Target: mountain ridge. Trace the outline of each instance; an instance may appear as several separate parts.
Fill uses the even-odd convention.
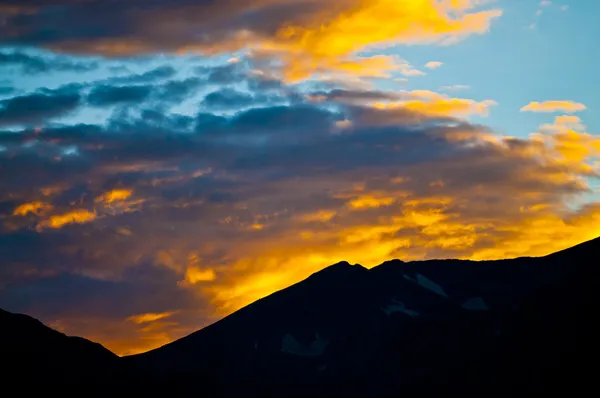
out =
[[[317,394],[340,394],[380,396],[416,385],[427,393],[474,392],[484,383],[486,395],[509,393],[509,386],[526,385],[532,391],[552,391],[574,382],[585,385],[576,371],[583,375],[589,370],[570,353],[591,354],[581,351],[580,342],[593,341],[591,335],[581,329],[597,330],[590,322],[599,279],[595,256],[600,252],[599,238],[546,256],[487,261],[449,260],[432,260],[409,262],[390,260],[370,269],[343,261],[329,266],[298,283],[267,296],[196,332],[151,351],[106,362],[113,372],[99,371],[118,383],[144,383],[149,386],[175,386],[184,397],[200,379],[207,390],[219,392],[222,396],[234,396],[246,391],[284,393],[291,388],[298,392]],[[588,315],[581,317],[573,308],[586,310]],[[563,348],[554,347],[558,340]]]

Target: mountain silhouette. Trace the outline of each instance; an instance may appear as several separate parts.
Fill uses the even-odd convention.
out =
[[[398,396],[414,391],[420,394],[473,394],[498,397],[521,393],[555,393],[562,390],[571,395],[593,386],[598,355],[596,318],[600,238],[545,257],[493,261],[437,260],[411,262],[389,261],[371,269],[343,262],[328,267],[303,281],[255,302],[211,325],[188,336],[147,353],[117,358],[100,346],[82,339],[68,337],[47,328],[31,318],[2,312],[0,316],[0,352],[3,361],[7,349],[15,360],[26,358],[37,363],[28,372],[44,373],[59,356],[62,366],[91,367],[108,383],[151,389],[168,386],[171,396],[185,396],[201,390],[208,396],[238,396],[242,394],[284,394]]]
[[[69,383],[75,381],[91,385],[99,385],[105,383],[107,375],[115,371],[119,367],[118,357],[110,351],[99,344],[79,337],[71,337],[50,328],[33,318],[26,315],[9,313],[0,309],[0,359],[2,363],[3,375],[7,380],[22,379],[22,375],[33,376],[38,382]]]

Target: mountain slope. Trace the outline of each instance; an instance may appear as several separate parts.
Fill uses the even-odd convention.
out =
[[[481,262],[455,260],[412,262],[390,261],[370,270],[345,263],[336,264],[297,284],[251,304],[219,322],[182,339],[150,352],[123,359],[129,364],[161,374],[203,375],[226,396],[245,391],[242,386],[263,385],[263,391],[284,392],[292,386],[305,392],[365,394],[380,396],[412,385],[441,392],[478,390],[475,386],[485,381],[490,395],[514,385],[528,385],[532,390],[559,385],[550,377],[558,372],[564,373],[563,384],[568,385],[575,376],[557,346],[539,342],[556,340],[555,345],[569,347],[567,359],[580,350],[579,340],[585,338],[579,325],[592,319],[595,309],[588,308],[598,285],[596,257],[600,250],[600,239],[547,257]],[[552,358],[555,367],[550,370],[542,358]],[[590,312],[581,315],[576,311],[586,307]],[[540,377],[532,378],[530,373],[538,370]]]
[[[73,337],[67,336],[44,325],[37,320],[26,315],[9,313],[0,309],[0,360],[4,369],[3,374],[8,381],[14,377],[20,380],[23,375],[35,375],[36,380],[55,383],[72,382],[76,381],[84,383],[105,383],[108,371],[118,366],[118,357],[114,354],[100,345],[79,337]]]

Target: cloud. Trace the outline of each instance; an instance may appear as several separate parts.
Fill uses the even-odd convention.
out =
[[[201,87],[206,83],[203,79],[195,77],[191,77],[181,80],[171,80],[155,88],[157,92],[157,97],[169,101],[175,102],[180,102],[191,96]]]
[[[442,62],[436,61],[431,61],[425,64],[425,66],[426,68],[431,69],[436,69],[442,66],[443,64]]]
[[[431,115],[457,117],[466,117],[472,115],[476,115],[487,116],[491,107],[497,104],[494,100],[486,100],[479,102],[471,99],[455,98],[442,94],[427,90],[415,90],[406,93],[400,101],[380,102],[373,103],[372,106],[382,109],[404,109],[422,114]]]
[[[127,319],[137,324],[148,323],[154,322],[163,319],[167,318],[177,313],[175,310],[171,312],[157,313],[149,313],[134,315]]]
[[[49,219],[45,220],[38,224],[38,230],[43,230],[43,228],[53,228],[60,229],[66,225],[73,224],[83,224],[91,222],[96,219],[97,216],[96,213],[89,211],[85,209],[76,209],[63,214],[58,214],[50,216]]]
[[[202,282],[209,282],[214,281],[217,277],[214,270],[210,269],[202,269],[196,266],[191,266],[187,269],[185,277],[185,281],[193,285]]]
[[[70,92],[66,90],[48,90],[44,92],[38,92],[14,97],[0,101],[0,126],[23,125],[33,125],[47,121],[51,119],[67,115],[76,109],[80,104],[80,95],[76,92]]]
[[[15,88],[7,86],[0,86],[0,95],[3,96],[7,96],[14,93],[16,90]]]
[[[93,88],[87,98],[88,103],[93,106],[99,107],[103,107],[121,104],[137,104],[141,103],[149,97],[152,91],[152,87],[143,85],[131,86],[120,86],[102,85]]]
[[[420,70],[416,69],[406,61],[402,61],[404,62],[398,62],[397,67],[401,74],[408,77],[423,76],[427,73]]]
[[[96,198],[96,202],[112,203],[125,201],[131,197],[133,193],[131,189],[115,189],[101,195]]]
[[[87,72],[95,70],[99,67],[99,63],[95,61],[83,60],[78,60],[67,57],[46,54],[46,56],[28,54],[21,51],[13,51],[11,52],[0,52],[0,68],[15,67],[19,69],[22,73],[29,75],[33,75],[54,72]]]
[[[350,69],[373,76],[377,65],[373,60],[353,59],[357,52],[377,46],[386,46],[403,43],[414,44],[450,44],[470,35],[487,33],[493,20],[501,16],[503,11],[484,6],[475,8],[476,3],[429,0],[411,0],[400,3],[392,0],[378,0],[366,2],[359,0],[343,0],[335,3],[310,0],[195,1],[183,0],[170,1],[158,0],[141,9],[134,0],[120,2],[118,14],[108,10],[102,0],[91,0],[84,2],[69,0],[62,2],[61,13],[53,12],[52,2],[38,1],[27,7],[14,0],[5,4],[13,10],[5,18],[3,39],[0,44],[38,46],[64,52],[124,56],[146,54],[157,52],[180,53],[199,51],[205,53],[229,52],[246,48],[259,53],[275,55],[285,63],[285,75],[288,80],[304,79],[313,70],[341,71]],[[390,67],[384,63],[380,67]]]
[[[572,169],[579,169],[580,174],[586,174],[598,176],[600,172],[596,165],[591,164],[585,160],[600,157],[600,138],[584,131],[586,128],[579,117],[570,115],[563,115],[555,117],[554,123],[541,125],[539,130],[539,134],[534,135],[533,138],[542,142],[547,146],[554,148],[557,155],[557,160]]]
[[[181,80],[177,75],[135,85],[90,84],[78,90],[104,104],[127,104],[128,112],[119,110],[98,124],[50,124],[0,134],[0,306],[29,313],[64,331],[97,340],[123,355],[167,344],[254,300],[293,283],[334,262],[345,260],[372,266],[394,257],[406,260],[440,257],[487,259],[545,254],[600,235],[600,205],[589,198],[597,172],[598,142],[577,116],[561,114],[530,137],[517,139],[467,121],[468,117],[485,115],[495,102],[455,97],[426,90],[381,90],[339,85],[329,80],[307,85],[289,85],[267,74],[248,73],[249,64],[241,62],[193,70],[194,75]],[[201,87],[198,114],[184,114],[153,106],[165,92],[190,97]],[[57,91],[40,91],[41,95],[62,95],[78,88],[70,85]]]
[[[18,216],[26,216],[30,213],[37,215],[39,215],[49,211],[53,208],[51,204],[40,202],[34,202],[30,203],[25,203],[20,205],[14,210],[13,215]]]
[[[551,100],[553,101],[536,102],[532,102],[522,108],[521,107],[521,112],[570,112],[568,113],[583,111],[588,108],[583,104],[572,101],[565,101]]]
[[[470,86],[466,85],[450,85],[448,86],[443,86],[439,88],[439,91],[457,91],[466,90],[470,89]]]
[[[223,90],[216,91],[209,94],[205,97],[202,103],[203,106],[210,109],[237,109],[251,105],[256,99],[250,94],[241,92],[231,89],[221,89]]]
[[[132,84],[151,83],[156,81],[170,78],[175,76],[178,72],[171,66],[162,66],[143,73],[120,77],[116,77],[109,79],[111,84]]]
[[[13,285],[2,290],[2,307],[32,315],[50,326],[67,334],[87,336],[94,341],[100,341],[112,350],[122,355],[128,355],[146,351],[151,348],[163,345],[205,326],[206,320],[212,319],[210,312],[195,308],[196,298],[192,292],[178,287],[173,276],[163,269],[149,265],[143,273],[138,270],[129,270],[121,282],[108,281],[81,275],[37,275],[43,279],[29,279],[28,284],[31,289],[23,290],[21,286]],[[152,315],[156,316],[171,314],[150,322]],[[135,323],[144,319],[148,322]],[[0,251],[4,250],[0,243]]]
[[[492,106],[497,104],[492,100],[477,101],[463,98],[454,98],[448,95],[426,90],[416,90],[408,91],[404,90],[388,91],[332,89],[334,90],[309,93],[307,97],[309,101],[317,103],[326,101],[366,106],[389,111],[380,116],[382,122],[391,114],[398,113],[406,115],[419,115],[421,121],[425,115],[439,117],[467,117],[473,115],[487,116]]]

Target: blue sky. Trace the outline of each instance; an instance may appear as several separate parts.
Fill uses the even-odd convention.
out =
[[[485,35],[470,37],[457,45],[432,47],[428,46],[401,46],[389,51],[401,55],[417,67],[432,61],[440,61],[445,64],[437,70],[427,71],[427,76],[412,78],[405,87],[412,89],[427,89],[437,91],[441,86],[456,85],[466,85],[471,88],[456,93],[471,98],[496,100],[499,104],[493,108],[486,123],[503,133],[522,137],[536,131],[539,125],[549,121],[553,114],[522,113],[518,111],[529,102],[551,99],[568,99],[584,103],[589,109],[580,115],[591,132],[600,129],[600,98],[592,87],[600,86],[600,78],[596,70],[600,55],[593,49],[600,34],[600,27],[596,22],[600,4],[592,0],[572,1],[556,1],[548,6],[541,6],[539,1],[526,0],[522,1],[506,0],[497,3],[502,5],[504,13]],[[542,15],[535,15],[541,9]],[[568,4],[566,11],[561,8]]]

